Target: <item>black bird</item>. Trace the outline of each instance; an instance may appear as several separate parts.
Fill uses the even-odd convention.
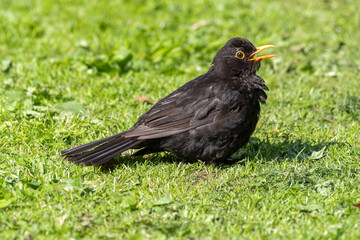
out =
[[[229,40],[217,53],[208,72],[187,83],[158,102],[148,111],[142,115],[131,129],[103,139],[62,151],[62,156],[67,156],[69,161],[76,164],[91,165],[100,165],[106,163],[117,155],[129,149],[140,149],[134,155],[141,155],[164,151],[168,151],[182,158],[190,160],[217,161],[225,160],[241,147],[246,144],[254,130],[259,118],[260,108],[260,103],[265,103],[267,96],[264,90],[269,90],[263,79],[255,74],[259,68],[261,60],[276,56],[277,55],[254,56],[261,51],[275,46],[267,45],[256,48],[251,42],[246,39],[237,37]]]

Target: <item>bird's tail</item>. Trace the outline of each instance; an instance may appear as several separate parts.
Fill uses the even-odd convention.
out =
[[[89,165],[93,165],[97,166],[103,164],[107,162],[117,155],[129,149],[137,146],[145,140],[139,140],[136,138],[127,138],[123,136],[124,132],[102,139],[83,145],[68,149],[61,152],[61,155],[68,157],[68,161],[76,164]]]

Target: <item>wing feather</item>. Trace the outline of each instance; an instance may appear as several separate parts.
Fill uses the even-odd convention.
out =
[[[193,81],[189,82],[154,105],[148,112],[142,115],[132,129],[127,132],[124,136],[126,138],[135,137],[142,140],[167,137],[172,135],[177,134],[206,125],[223,118],[223,111],[221,111],[224,107],[231,111],[232,107],[242,105],[241,101],[234,104],[234,99],[240,99],[238,89],[230,89],[225,81],[215,79],[211,81],[204,77],[199,84],[199,79],[193,87]],[[217,81],[217,88],[213,87],[214,81]]]
[[[141,116],[137,124],[130,131],[126,133],[124,137],[138,137],[138,139],[145,139],[160,138],[169,136],[193,129],[213,121],[216,115],[219,111],[221,102],[212,91],[208,83],[206,83],[196,89],[186,84],[156,104],[145,114]]]

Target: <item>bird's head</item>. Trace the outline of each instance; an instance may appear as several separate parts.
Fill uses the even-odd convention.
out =
[[[213,69],[217,72],[224,76],[240,76],[244,74],[248,74],[256,72],[259,69],[261,60],[271,58],[277,56],[268,54],[263,56],[255,57],[255,53],[256,54],[266,49],[271,48],[276,46],[272,45],[267,45],[259,47],[255,47],[249,40],[242,38],[239,37],[231,39],[219,50],[214,58],[213,63]]]

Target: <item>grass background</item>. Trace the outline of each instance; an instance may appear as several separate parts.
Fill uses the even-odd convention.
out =
[[[360,202],[359,172],[360,68],[360,14],[358,1],[316,1],[294,0],[285,1],[185,0],[180,3],[165,1],[107,1],[1,0],[0,8],[0,239],[101,239],[116,238],[139,239],[266,239],[270,238],[313,239],[360,239],[360,209],[353,205]],[[245,159],[232,166],[201,163],[186,163],[168,154],[151,155],[143,158],[119,157],[115,166],[111,168],[82,167],[69,164],[58,155],[61,150],[111,135],[129,128],[151,105],[137,101],[136,96],[144,96],[153,101],[157,101],[186,82],[207,71],[216,52],[228,39],[237,36],[246,37],[256,45],[273,44],[279,46],[270,53],[279,54],[276,58],[264,61],[258,74],[265,79],[270,89],[268,103],[262,106],[261,119],[250,143],[235,154]]]

